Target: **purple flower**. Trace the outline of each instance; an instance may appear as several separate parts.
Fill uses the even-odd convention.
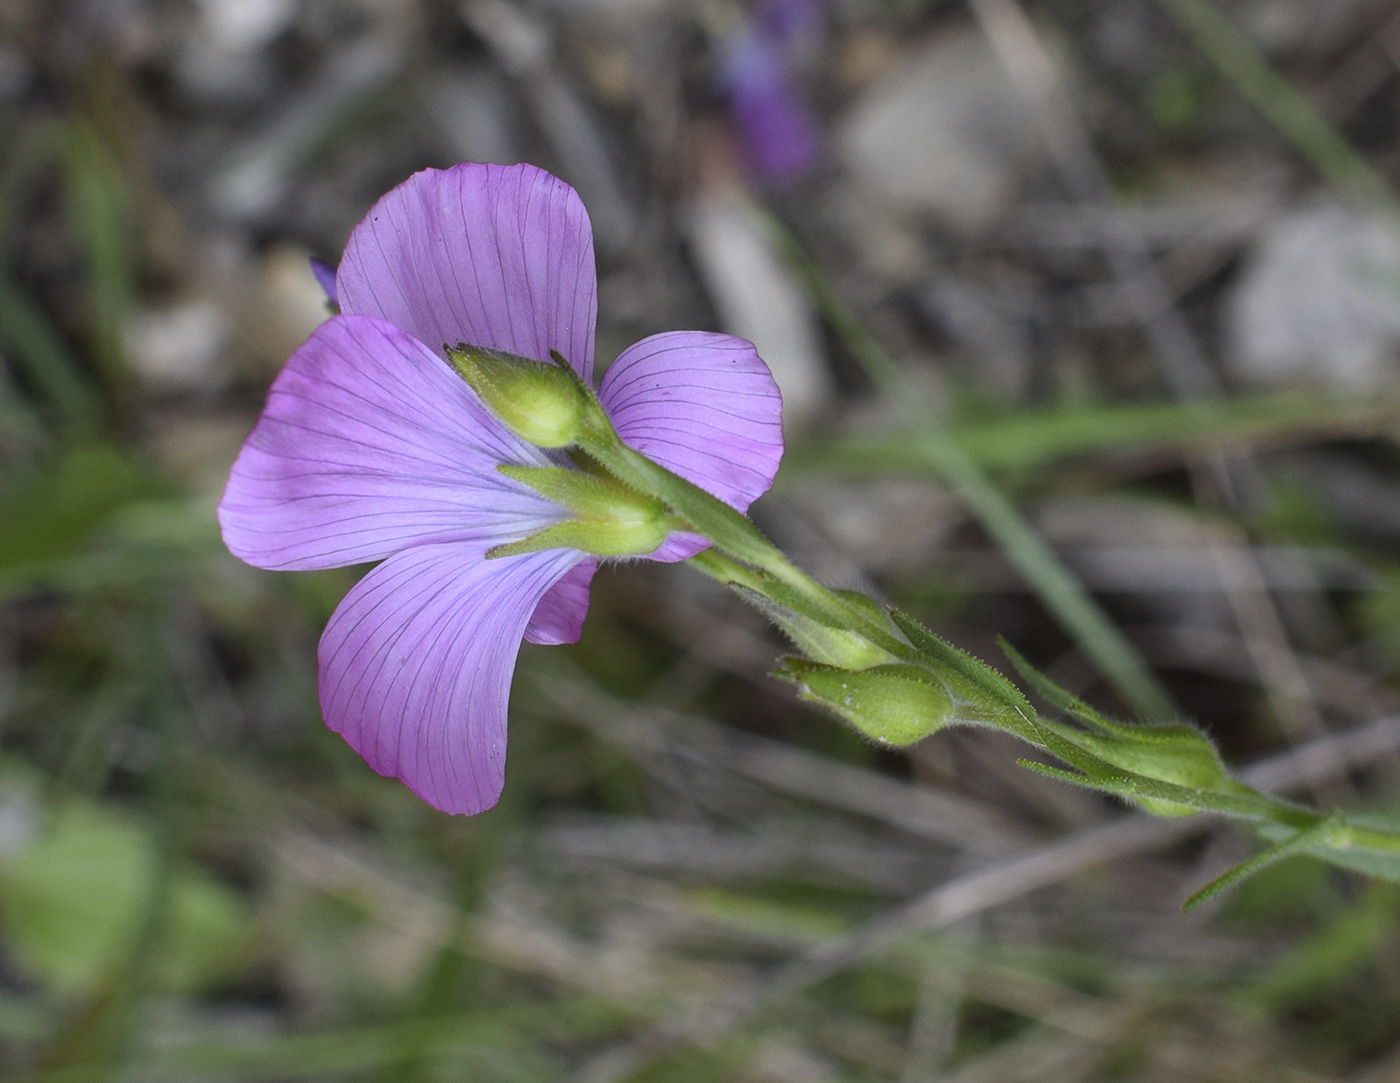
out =
[[[760,11],[760,24],[743,28],[726,43],[721,60],[721,79],[728,93],[744,159],[755,176],[761,181],[780,184],[799,178],[816,166],[822,145],[816,124],[806,105],[790,84],[786,61],[787,45],[815,31],[821,9],[809,2],[769,4]]]
[[[475,813],[495,804],[503,785],[508,689],[521,637],[540,644],[572,643],[581,633],[597,559],[576,549],[556,549],[488,559],[491,548],[522,540],[569,517],[570,512],[498,471],[499,465],[559,466],[568,460],[525,443],[504,428],[446,362],[441,346],[461,342],[545,361],[553,348],[591,380],[596,309],[594,252],[587,213],[572,188],[536,167],[464,164],[442,171],[425,169],[381,198],[350,236],[334,282],[343,314],[331,317],[296,351],[271,387],[265,409],[234,465],[218,517],[231,552],[259,568],[304,570],[382,561],[352,588],[327,624],[319,649],[319,698],[325,718],[379,773],[397,778],[444,812]],[[598,395],[625,443],[741,510],[771,485],[782,451],[779,393],[750,342],[716,333],[674,332],[652,336],[626,349],[609,368]],[[648,558],[682,560],[708,544],[697,535],[673,534]]]
[[[337,307],[338,301],[336,282],[336,270],[325,262],[314,257],[309,261],[311,271],[317,282],[325,293],[329,304]]]
[[[757,23],[774,40],[783,44],[810,45],[820,33],[823,4],[822,0],[767,0],[760,4],[756,14]]]

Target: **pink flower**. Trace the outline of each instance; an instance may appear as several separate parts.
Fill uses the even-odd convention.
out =
[[[381,198],[351,234],[334,282],[342,313],[327,320],[291,358],[271,387],[266,407],[235,463],[218,515],[232,553],[261,569],[306,570],[380,561],[347,595],[327,625],[319,649],[319,694],[324,717],[379,773],[399,778],[429,803],[446,812],[476,813],[496,803],[503,785],[508,693],[520,639],[545,644],[571,643],[580,636],[597,558],[570,548],[488,559],[487,550],[524,539],[569,517],[570,512],[498,471],[500,465],[561,466],[567,458],[529,445],[504,428],[446,362],[443,346],[463,342],[547,362],[553,348],[591,381],[597,282],[587,213],[572,188],[536,167],[464,164],[443,171],[423,170]],[[771,485],[782,453],[779,393],[750,342],[701,331],[650,336],[624,351],[610,367],[598,393],[623,441],[742,511]],[[671,534],[648,558],[670,562],[695,554],[708,544],[695,534]]]

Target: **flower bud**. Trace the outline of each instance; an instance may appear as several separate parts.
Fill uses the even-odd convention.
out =
[[[848,720],[863,733],[882,744],[907,745],[921,740],[955,720],[955,712],[947,692],[930,671],[908,664],[889,664],[853,671],[796,658],[784,658],[783,666],[775,675],[796,682],[800,698],[822,704]]]
[[[492,413],[509,429],[527,442],[543,448],[562,448],[575,444],[583,433],[586,416],[593,405],[588,392],[576,375],[557,364],[538,361],[512,354],[462,343],[447,349],[448,357],[454,367]]]

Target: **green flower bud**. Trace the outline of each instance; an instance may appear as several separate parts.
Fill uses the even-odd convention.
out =
[[[947,692],[930,671],[909,664],[889,664],[853,671],[797,658],[784,658],[783,666],[775,675],[796,682],[800,698],[824,705],[850,722],[863,733],[882,744],[907,745],[921,740],[955,720],[955,712]]]
[[[578,442],[592,413],[601,409],[582,381],[564,364],[542,362],[503,352],[465,344],[447,348],[448,357],[456,370],[490,410],[513,432],[528,442],[542,448],[563,448]]]
[[[575,517],[553,525],[521,541],[495,547],[486,554],[492,558],[556,548],[572,548],[606,557],[647,554],[655,550],[671,532],[686,528],[658,499],[640,493],[613,477],[561,467],[536,467],[501,465],[499,471],[571,511]]]

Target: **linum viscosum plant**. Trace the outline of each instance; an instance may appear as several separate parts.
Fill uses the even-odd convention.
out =
[[[520,640],[553,645],[579,638],[598,561],[621,558],[681,562],[725,584],[781,628],[796,648],[775,670],[803,698],[836,713],[873,741],[902,747],[956,724],[1008,732],[1059,762],[1024,766],[1170,816],[1207,811],[1255,822],[1270,839],[1269,848],[1192,895],[1189,906],[1279,858],[1301,852],[1386,874],[1400,866],[1400,835],[1262,794],[1233,779],[1208,737],[1182,720],[1116,723],[1051,683],[1007,647],[1012,664],[1061,718],[1046,717],[1002,674],[936,636],[911,616],[862,594],[827,588],[794,565],[744,514],[772,482],[782,453],[781,396],[751,343],[728,335],[674,331],[643,339],[616,358],[596,392],[592,382],[596,281],[588,216],[573,189],[535,167],[465,164],[417,174],[379,200],[352,234],[331,287],[340,310],[292,355],[233,469],[219,515],[232,552],[258,567],[292,570],[381,562],[350,591],[325,628],[319,652],[319,692],[324,718],[381,774],[395,776],[443,812],[476,813],[496,803],[504,783],[507,697]]]

